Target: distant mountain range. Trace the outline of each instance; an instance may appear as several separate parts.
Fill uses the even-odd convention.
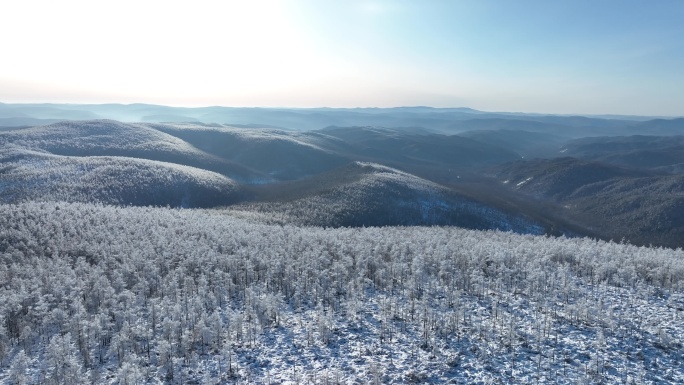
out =
[[[684,119],[652,119],[645,117],[587,117],[483,112],[465,108],[437,109],[426,107],[335,109],[228,108],[224,107],[182,108],[148,105],[36,105],[0,104],[0,189],[0,202],[18,202],[35,200],[85,202],[142,206],[201,207],[228,211],[280,223],[328,226],[445,225],[482,229],[505,229],[523,233],[581,235],[673,247],[684,247]]]
[[[435,132],[453,134],[464,131],[490,129],[524,130],[538,132],[560,131],[567,136],[577,137],[589,135],[626,133],[633,134],[666,135],[675,134],[683,122],[639,116],[577,116],[492,112],[487,112],[466,108],[399,107],[393,108],[293,108],[201,107],[196,108],[176,107],[146,104],[0,104],[0,127],[34,126],[40,124],[47,124],[62,120],[80,120],[109,119],[127,122],[174,122],[215,123],[235,125],[257,125],[262,127],[283,128],[297,130],[314,130],[332,126],[421,127]]]

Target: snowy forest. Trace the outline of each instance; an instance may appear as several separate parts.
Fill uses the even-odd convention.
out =
[[[86,203],[27,202],[0,205],[0,382],[4,384],[189,384],[518,383],[616,383],[637,384],[684,383],[684,251],[580,238],[553,237],[445,227],[389,227],[327,228],[263,223],[258,215],[231,215],[230,211],[114,206]]]

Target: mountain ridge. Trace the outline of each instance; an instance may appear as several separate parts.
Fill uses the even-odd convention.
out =
[[[11,149],[45,168],[44,176],[17,155],[3,157],[0,182],[13,188],[14,200],[36,198],[20,186],[21,174],[45,191],[55,185],[61,199],[86,201],[94,193],[98,201],[121,204],[216,208],[228,205],[238,210],[277,215],[281,223],[292,222],[323,226],[458,225],[474,228],[514,228],[522,232],[592,236],[607,239],[626,238],[635,243],[682,247],[684,224],[670,212],[679,210],[681,186],[676,176],[684,167],[679,149],[683,136],[600,136],[580,138],[544,132],[545,123],[519,121],[508,128],[537,127],[536,131],[497,129],[468,131],[459,135],[438,133],[422,128],[368,125],[343,127],[331,126],[309,131],[285,130],[256,124],[230,125],[223,123],[127,123],[109,120],[61,121],[49,125],[0,131],[0,149]],[[206,185],[173,164],[227,177],[223,182]],[[361,172],[358,162],[392,168],[394,172]],[[106,162],[116,164],[141,181],[131,186],[124,173],[107,168]],[[652,157],[653,165],[639,160],[633,151],[655,151],[660,157]],[[191,191],[192,200],[183,200],[183,194],[161,193],[160,189]],[[87,189],[82,180],[109,186],[107,190]],[[81,189],[69,199],[68,178]],[[172,183],[154,173],[177,175]],[[649,122],[633,122],[622,134],[630,134],[634,126]],[[207,192],[207,199],[196,199],[201,190]],[[494,123],[508,125],[512,121],[495,119]],[[551,159],[529,159],[538,154]],[[669,130],[678,123],[665,123]],[[84,180],[81,169],[90,172]],[[118,178],[124,187],[115,187]],[[409,111],[425,111],[421,106]],[[145,110],[146,105],[133,106]]]

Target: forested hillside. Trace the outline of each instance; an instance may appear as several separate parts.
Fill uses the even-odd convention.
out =
[[[78,203],[28,203],[0,206],[0,382],[9,384],[298,383],[583,383],[684,383],[684,251],[650,248],[582,239],[551,238],[491,231],[483,232],[447,227],[403,227],[330,229],[262,224],[209,211],[104,206]]]
[[[36,200],[150,206],[215,208],[261,216],[269,222],[321,226],[453,225],[473,229],[509,229],[522,233],[586,236],[645,245],[684,247],[683,193],[681,187],[681,135],[674,136],[683,120],[628,121],[579,117],[510,116],[495,118],[475,111],[455,109],[405,108],[401,109],[319,110],[223,110],[235,112],[307,119],[317,116],[330,123],[356,122],[363,118],[366,123],[393,122],[393,128],[372,125],[330,126],[308,131],[281,129],[258,123],[236,124],[191,122],[161,123],[146,122],[126,123],[106,119],[66,121],[28,128],[10,128],[0,131],[0,202],[10,203]],[[412,125],[412,121],[423,117],[440,127]],[[582,137],[600,126],[606,137]],[[660,136],[627,136],[637,128]],[[359,171],[359,164],[375,164],[375,172]],[[106,115],[117,106],[101,106],[95,109]],[[43,106],[48,113],[56,107]],[[382,167],[393,172],[379,172]],[[5,106],[6,111],[19,111]]]
[[[397,225],[416,226],[450,225],[473,229],[488,229],[511,230],[519,233],[544,234],[547,229],[540,223],[525,216],[500,210],[465,197],[435,183],[392,168],[373,163],[357,162],[315,177],[288,184],[258,186],[256,190],[257,201],[229,207],[230,212],[246,212],[249,216],[256,215],[266,222],[271,223],[342,227],[379,226]]]
[[[84,157],[55,155],[39,150],[30,150],[13,147],[0,148],[0,202],[11,203],[34,200],[40,201],[94,202],[120,205],[189,207],[209,207],[234,203],[241,198],[240,188],[236,182],[229,178],[213,172],[182,165],[136,158],[105,156],[96,156]]]
[[[557,211],[571,217],[580,218],[585,225],[595,228],[598,233],[607,239],[625,239],[635,244],[644,245],[652,244],[676,248],[681,247],[684,240],[684,175],[615,165],[596,161],[589,161],[566,157],[565,158],[528,160],[510,163],[496,168],[497,177],[510,188],[541,199],[547,199],[559,204]]]

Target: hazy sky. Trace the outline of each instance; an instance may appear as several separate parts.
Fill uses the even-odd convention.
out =
[[[674,0],[515,0],[288,0],[194,1],[121,0],[0,0],[0,53],[0,102],[134,103],[139,102],[188,106],[219,105],[232,106],[331,107],[428,105],[438,107],[469,107],[492,111],[601,114],[684,115],[684,1]]]

